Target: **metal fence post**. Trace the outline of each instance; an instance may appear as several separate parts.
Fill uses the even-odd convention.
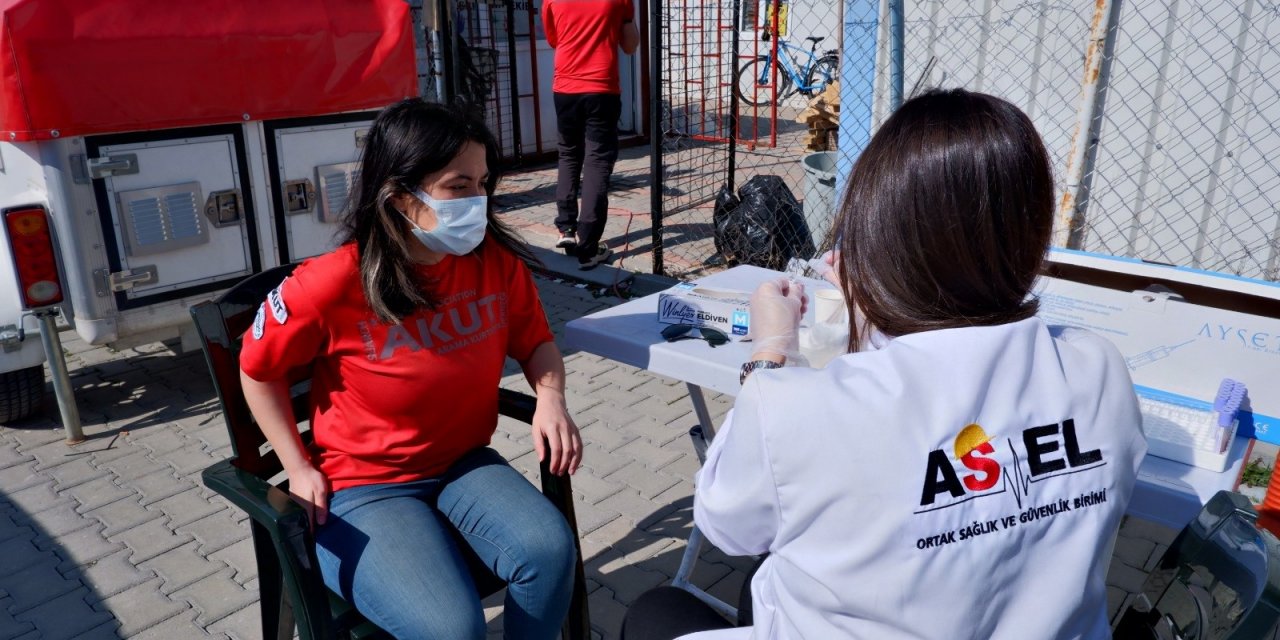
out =
[[[1053,245],[1078,249],[1083,238],[1084,220],[1084,200],[1088,186],[1086,178],[1091,172],[1092,161],[1090,151],[1095,146],[1097,129],[1100,123],[1102,90],[1104,85],[1102,70],[1104,59],[1109,53],[1106,44],[1113,19],[1113,0],[1098,0],[1093,18],[1085,58],[1080,105],[1065,176],[1065,189],[1057,214],[1053,237]],[[1119,0],[1114,0],[1115,8],[1119,8]]]
[[[662,234],[663,236],[663,196],[665,181],[662,158],[664,138],[663,134],[662,85],[662,0],[650,0],[650,53],[649,57],[651,110],[650,125],[651,152],[650,165],[651,187],[650,191],[651,201],[652,272],[656,275],[664,275]]]
[[[738,139],[739,100],[737,91],[729,90],[729,120],[728,124],[729,138],[727,172],[726,184],[730,192],[734,192],[736,188],[736,158]],[[740,20],[741,0],[733,0],[732,5],[733,16],[732,17],[731,56],[730,73],[734,69],[740,53],[740,37],[741,25]],[[746,0],[752,2],[757,0]]]
[[[869,142],[874,111],[876,79],[875,63],[880,14],[878,0],[846,0],[841,18],[841,28],[844,33],[844,48],[840,51],[841,77],[840,91],[841,107],[839,126],[836,174],[836,194],[843,193],[846,180],[856,159]]]
[[[779,48],[778,44],[781,38],[779,31],[781,7],[781,0],[772,0],[769,5],[773,8],[769,29],[772,35],[770,43],[769,63],[770,85],[770,147],[777,147],[778,131],[778,103],[780,99],[778,88],[780,62],[779,57]]]
[[[512,118],[512,144],[513,150],[510,162],[517,165],[521,163],[523,154],[522,131],[520,113],[520,104],[518,70],[518,61],[516,53],[515,25],[515,2],[508,0],[505,4],[509,75]],[[531,66],[536,69],[537,64],[536,53],[531,47]],[[501,81],[495,78],[495,91],[500,101],[500,89]],[[539,124],[535,120],[534,130],[538,130]],[[536,81],[531,86],[536,90]],[[534,105],[537,101],[535,92]]]
[[[889,48],[890,52],[890,111],[896,110],[903,103],[904,89],[904,57],[905,43],[904,26],[905,0],[889,0],[888,5],[890,36]]]
[[[460,94],[460,84],[461,69],[457,56],[457,40],[460,36],[452,29],[455,23],[452,4],[451,0],[433,0],[436,2],[437,20],[439,26],[443,77],[442,88],[439,98],[442,103],[453,104]]]

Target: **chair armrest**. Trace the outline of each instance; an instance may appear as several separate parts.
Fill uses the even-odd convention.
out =
[[[288,493],[256,476],[233,465],[231,460],[224,460],[210,466],[203,471],[202,476],[205,485],[243,510],[256,521],[267,526],[274,526],[279,523],[306,516],[304,509],[290,498]]]
[[[310,571],[313,567],[309,550],[313,543],[310,536],[308,516],[304,508],[292,500],[287,492],[248,472],[234,466],[230,460],[224,460],[205,469],[201,474],[204,484],[243,511],[255,522],[267,529],[273,537],[285,545],[302,568]]]
[[[526,393],[504,388],[499,388],[499,413],[530,425],[536,408],[536,398]]]
[[[334,639],[350,621],[338,621],[341,626],[335,626],[328,596],[329,592],[321,578],[308,516],[304,508],[293,501],[285,491],[225,460],[206,468],[201,475],[205,485],[248,514],[252,523],[255,552],[258,558],[260,572],[269,572],[264,563],[277,564],[286,594],[283,605],[290,610],[301,638]],[[263,601],[262,606],[281,606]]]
[[[568,474],[555,475],[550,472],[549,459],[540,461],[540,474],[542,492],[565,516],[577,535],[576,519],[573,508],[571,483]],[[536,399],[528,394],[504,388],[499,388],[499,413],[530,425],[536,406]],[[547,444],[544,439],[544,451]]]

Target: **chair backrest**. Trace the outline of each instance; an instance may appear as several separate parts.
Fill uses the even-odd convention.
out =
[[[250,328],[260,307],[270,291],[277,287],[297,266],[289,264],[270,269],[245,279],[213,302],[195,306],[192,312],[226,421],[235,457],[233,464],[260,477],[269,478],[282,469],[274,452],[263,450],[266,439],[254,421],[242,392],[238,359],[241,338]],[[295,417],[306,419],[309,415],[308,384],[294,386],[292,390]]]
[[[1237,493],[1222,491],[1211,498],[1195,518],[1178,535],[1147,580],[1134,602],[1116,624],[1115,638],[1149,638],[1194,640],[1229,638],[1240,629],[1266,591],[1275,592],[1280,585],[1269,574],[1280,574],[1276,566],[1280,561],[1280,543],[1269,533],[1255,527],[1257,515],[1248,499]],[[1254,618],[1248,626],[1257,626],[1262,620]]]

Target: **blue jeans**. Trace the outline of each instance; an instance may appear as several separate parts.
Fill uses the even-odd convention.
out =
[[[482,448],[466,454],[441,477],[412,482],[359,486],[338,491],[331,497],[329,519],[316,533],[319,564],[326,585],[355,605],[357,610],[397,638],[483,639],[487,633],[478,591],[479,587],[492,586],[494,577],[507,584],[504,615],[505,638],[552,639],[558,634],[570,602],[576,556],[572,533],[560,512],[494,450]]]

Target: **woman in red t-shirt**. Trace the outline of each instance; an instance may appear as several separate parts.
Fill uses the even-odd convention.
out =
[[[507,638],[551,638],[557,633],[569,606],[575,554],[572,533],[560,513],[495,451],[487,447],[497,425],[498,389],[506,356],[518,361],[538,397],[531,437],[539,458],[549,457],[553,473],[576,472],[583,446],[564,402],[564,367],[525,261],[534,260],[525,245],[495,217],[488,202],[497,182],[498,146],[484,125],[458,110],[411,98],[384,109],[367,135],[358,181],[345,217],[346,239],[336,251],[305,261],[263,303],[241,353],[243,389],[250,408],[283,463],[293,498],[308,508],[316,528],[317,552],[325,582],[374,622],[398,638],[484,638],[487,629],[475,582],[499,578],[508,585],[504,621]],[[313,448],[303,449],[289,404],[287,372],[305,366],[312,372]]]

